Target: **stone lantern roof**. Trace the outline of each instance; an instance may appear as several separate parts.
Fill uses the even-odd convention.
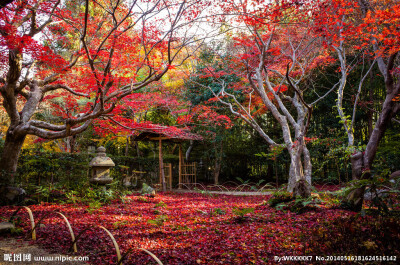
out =
[[[114,167],[115,165],[115,163],[110,159],[112,158],[107,157],[105,151],[107,150],[102,146],[98,148],[96,152],[96,157],[95,157],[90,161],[89,166],[92,167]]]

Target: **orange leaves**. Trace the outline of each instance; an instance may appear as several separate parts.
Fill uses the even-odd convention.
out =
[[[355,49],[362,49],[369,46],[372,43],[378,44],[379,48],[377,56],[387,56],[400,50],[400,29],[398,26],[400,23],[400,4],[393,1],[369,1],[370,7],[364,16],[363,7],[358,5],[357,1],[343,0],[335,0],[333,1],[321,2],[318,8],[318,11],[314,13],[316,24],[315,32],[321,35],[332,45],[337,45],[338,42],[343,41],[347,43],[352,43]]]
[[[364,20],[364,32],[371,38],[375,38],[379,42],[380,46],[379,53],[383,55],[390,55],[399,51],[400,49],[400,29],[398,25],[400,24],[400,4],[393,3],[388,6],[381,6],[382,9],[376,9],[374,12],[370,11],[367,14]]]
[[[325,39],[325,43],[328,44],[338,46],[340,41],[351,40],[360,29],[359,25],[361,21],[357,20],[359,14],[354,11],[360,10],[356,1],[338,0],[334,0],[332,1],[323,1],[317,2],[313,12],[314,24],[313,29],[313,33]]]

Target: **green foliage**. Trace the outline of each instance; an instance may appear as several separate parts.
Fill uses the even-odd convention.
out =
[[[164,215],[161,215],[155,218],[156,219],[151,219],[147,221],[147,223],[152,224],[158,226],[163,226],[164,222],[166,222],[168,219],[168,217]]]
[[[378,149],[374,163],[374,170],[380,172],[384,170],[388,170],[392,172],[400,169],[399,167],[400,163],[400,148],[398,148],[400,145],[400,132],[399,134],[400,129],[398,124],[393,123],[393,128],[389,128],[385,134],[384,138],[382,139]]]
[[[271,207],[275,207],[279,204],[288,202],[293,200],[293,194],[284,190],[279,190],[275,192],[274,192],[272,196],[268,201],[268,202]]]
[[[43,185],[29,185],[29,190],[33,191],[33,192],[30,197],[30,201],[35,203],[43,201],[48,202],[63,202],[67,198],[65,192],[65,188],[59,185],[54,185],[50,183],[51,184]]]
[[[143,202],[148,203],[149,201],[149,199],[145,197],[138,197],[138,201],[141,202]]]
[[[165,208],[168,206],[162,201],[158,202],[160,203],[155,204],[155,206],[153,207],[158,208]]]
[[[240,184],[245,184],[249,183],[250,180],[248,180],[244,181],[242,178],[238,177],[235,178],[239,181]]]
[[[271,148],[270,152],[266,153],[264,152],[256,153],[255,156],[264,157],[270,160],[271,160],[275,161],[283,152],[286,148],[284,145],[277,145],[279,146],[275,146],[271,147]]]
[[[214,210],[213,208],[213,213],[217,215],[224,215],[227,213],[225,211],[219,208],[215,208]]]
[[[215,196],[215,195],[207,190],[201,190],[196,187],[194,187],[193,190],[198,193],[205,195],[209,197],[211,197]]]
[[[17,172],[15,179],[16,183],[27,191],[27,194],[31,196],[30,200],[35,204],[41,201],[52,202],[60,202],[67,199],[66,195],[67,191],[78,191],[88,188],[89,178],[89,161],[93,158],[93,154],[77,153],[66,153],[48,152],[37,149],[24,149],[20,157]],[[122,181],[126,176],[130,175],[132,170],[139,170],[150,173],[143,177],[152,185],[158,182],[158,178],[152,178],[151,172],[157,172],[158,164],[158,158],[113,156],[110,156],[117,166],[111,169],[111,175],[115,181],[109,187],[116,190],[122,191],[126,188],[122,185]],[[174,156],[167,156],[164,160],[167,163],[177,164],[178,158]],[[112,196],[117,196],[121,193],[119,193]]]
[[[108,204],[115,200],[121,201],[126,200],[125,193],[118,190],[114,190],[113,188],[109,188],[92,186],[84,186],[79,189],[75,190],[70,190],[65,193],[65,198],[64,202],[73,204],[82,203],[90,206],[89,208],[97,209],[104,204]]]
[[[48,203],[48,199],[50,195],[50,193],[51,189],[52,191],[51,186],[47,187],[41,186],[37,186],[36,189],[36,194],[40,195],[39,196],[38,200],[39,199],[41,201],[45,198]]]
[[[102,203],[109,203],[114,199],[116,198],[115,193],[113,189],[107,189],[103,187],[97,187],[95,188],[88,188],[83,196],[84,196],[84,201],[90,202],[95,201]]]
[[[258,190],[263,182],[265,182],[265,180],[263,179],[259,180],[255,185],[250,185],[250,179],[244,180],[242,178],[238,177],[236,177],[236,180],[238,180],[241,186],[242,185],[249,185],[251,190],[255,190],[254,191]]]
[[[192,229],[186,225],[182,226],[183,225],[174,225],[171,229],[174,231],[191,231],[194,229]]]
[[[315,139],[311,145],[311,154],[313,158],[313,180],[319,182],[340,183],[344,181],[349,181],[351,178],[351,170],[350,155],[359,150],[363,150],[365,146],[348,147],[346,140],[338,135],[336,131],[332,131],[332,135],[328,137]]]
[[[312,197],[312,196],[307,198],[297,197],[292,199],[292,200],[285,202],[278,203],[275,207],[278,210],[288,210],[292,212],[300,214],[310,210],[312,210],[316,208],[320,208],[320,204],[322,204],[322,201],[318,198]]]
[[[289,204],[290,210],[291,211],[297,213],[302,213],[313,208],[317,208],[321,207],[319,205],[323,202],[319,199],[311,196],[307,198],[300,198],[302,197],[297,198],[292,202]]]
[[[214,97],[214,93],[217,94],[221,91],[222,87],[222,83],[217,81],[223,80],[225,84],[232,84],[240,81],[240,76],[233,74],[225,74],[218,78],[221,80],[217,80],[209,73],[209,67],[212,67],[215,72],[225,71],[228,66],[223,63],[229,60],[223,61],[218,60],[213,52],[206,48],[200,52],[199,59],[196,69],[196,73],[200,76],[195,76],[186,81],[185,85],[187,89],[186,98],[194,105],[202,104],[210,99]],[[228,86],[225,88],[227,92],[235,95],[240,98],[240,92],[230,87],[232,86]]]
[[[347,188],[342,188],[342,189],[335,191],[331,191],[319,192],[318,194],[321,200],[329,207],[338,208],[345,197],[346,189]]]
[[[70,154],[66,153],[44,152],[33,150],[23,150],[23,151],[20,157],[16,177],[16,182],[20,184],[23,188],[27,190],[28,194],[33,194],[38,190],[38,186],[43,187],[38,191],[44,194],[44,198],[48,197],[46,193],[48,188],[56,183],[58,187],[66,187],[70,189],[75,189],[85,184],[88,180],[89,163],[91,156],[87,154]]]
[[[242,218],[247,214],[252,213],[254,212],[254,208],[244,208],[234,207],[232,210],[233,214],[234,214],[239,217]]]
[[[119,202],[120,200],[123,204],[131,202],[132,200],[126,196],[127,195],[123,193],[122,194],[118,194],[119,196],[118,195]]]
[[[368,211],[362,210],[362,214],[366,214],[368,212],[373,212],[380,215],[387,215],[392,213],[390,212],[396,211],[398,204],[394,203],[398,200],[400,193],[398,183],[393,183],[389,181],[388,175],[388,171],[386,170],[381,171],[381,174],[373,174],[370,170],[363,172],[363,175],[372,173],[372,177],[363,179],[363,177],[359,180],[352,181],[349,186],[345,189],[344,193],[346,198],[353,190],[358,189],[364,188],[367,199],[371,200],[371,205],[374,209]]]
[[[250,218],[249,216],[245,216],[247,215],[254,212],[255,209],[253,208],[248,208],[244,207],[244,208],[235,207],[232,209],[232,213],[236,216],[233,218],[234,222],[242,223],[248,220],[250,220]]]
[[[20,235],[24,234],[25,230],[24,232],[23,228],[19,227],[16,227],[12,228],[10,232],[12,233],[10,234],[16,235]]]
[[[80,198],[78,196],[78,192],[73,190],[70,191],[66,193],[67,201],[65,202],[75,204],[79,202],[80,200]]]
[[[260,188],[262,183],[266,182],[264,181],[266,180],[262,179],[258,181],[255,185],[251,185],[250,189],[254,191],[258,191]],[[263,186],[263,190],[265,190],[266,188],[270,188],[274,187],[272,186],[268,184]]]
[[[98,210],[102,207],[102,203],[98,201],[93,200],[95,201],[89,201],[88,204],[88,208],[86,209],[88,213],[92,213],[97,211]]]
[[[322,201],[319,196],[311,196],[307,198],[298,197],[294,197],[292,193],[290,193],[285,190],[281,189],[273,193],[272,197],[269,199],[268,203],[271,207],[275,207],[278,210],[288,210],[292,212],[298,213],[302,213],[308,210],[315,208],[319,208]]]
[[[129,223],[128,220],[120,220],[122,221],[117,221],[113,223],[113,228],[115,229],[119,229],[124,227]]]
[[[143,195],[150,196],[154,196],[155,194],[155,190],[151,187],[145,183],[144,182],[141,191],[140,189],[140,194]]]

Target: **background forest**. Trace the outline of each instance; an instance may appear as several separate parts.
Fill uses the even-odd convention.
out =
[[[231,181],[238,184],[248,181],[257,183],[261,181],[282,185],[288,182],[289,157],[284,150],[271,150],[261,137],[249,126],[231,116],[230,112],[215,103],[204,103],[213,97],[209,89],[199,89],[188,81],[181,82],[168,80],[163,82],[172,86],[185,96],[178,101],[169,101],[172,107],[161,104],[153,105],[149,101],[140,121],[171,126],[179,125],[181,117],[175,114],[180,109],[189,106],[205,113],[198,125],[193,126],[192,131],[203,136],[203,141],[187,142],[183,144],[184,150],[190,150],[188,161],[198,162],[198,182],[210,184],[214,182],[214,176],[218,174],[220,184]],[[29,190],[56,184],[62,186],[76,187],[87,182],[89,163],[93,156],[95,147],[105,146],[108,154],[117,165],[112,172],[115,179],[121,182],[123,178],[133,170],[155,172],[148,182],[154,184],[159,180],[155,177],[158,167],[158,145],[151,142],[135,142],[129,134],[122,131],[118,133],[108,133],[95,125],[81,134],[65,139],[48,141],[31,137],[23,148],[17,173],[17,182]],[[309,143],[314,171],[312,177],[314,184],[343,184],[352,180],[350,158],[345,135],[335,109],[336,94],[332,93],[315,109],[309,131],[309,137],[313,140]],[[355,137],[361,140],[356,144],[361,148],[365,146],[372,129],[372,125],[377,118],[381,104],[384,99],[384,88],[381,82],[375,80],[381,77],[372,71],[364,86],[356,116]],[[399,128],[400,124],[396,121],[392,121],[379,147],[374,169],[378,174],[388,177],[390,173],[396,171],[400,162],[399,147],[400,142]],[[350,78],[348,90],[348,100],[344,100],[344,109],[350,108],[353,103],[351,99],[356,92],[357,87],[351,87],[352,82],[358,85],[361,74],[359,68]],[[276,121],[263,114],[256,116],[260,124],[268,124],[268,132],[277,138],[281,137]],[[164,144],[166,162],[171,162],[177,165],[178,155],[175,144]],[[323,86],[325,82],[330,83],[329,76],[334,75],[337,65],[332,65],[316,85]],[[2,122],[4,136],[7,120],[3,111]],[[127,112],[125,118],[132,119],[134,114]],[[215,118],[220,120],[221,124],[211,123]],[[4,144],[4,137],[0,141],[0,151]],[[49,115],[54,119],[58,119],[50,113],[40,115]],[[174,168],[175,177],[178,169]],[[198,66],[199,72],[202,66]]]
[[[183,145],[187,161],[198,163],[198,182],[206,183],[245,182],[287,184],[292,191],[291,176],[304,167],[305,178],[315,184],[342,184],[360,176],[355,173],[351,157],[368,148],[367,144],[377,137],[380,148],[362,163],[376,175],[386,177],[399,168],[399,122],[396,106],[384,122],[378,121],[388,97],[388,78],[398,83],[398,50],[394,43],[398,31],[389,25],[396,20],[382,10],[388,7],[398,8],[395,3],[349,3],[337,1],[326,7],[322,2],[297,5],[288,0],[272,6],[265,3],[236,5],[232,3],[221,4],[218,8],[206,2],[200,4],[174,3],[174,7],[160,6],[137,15],[130,13],[135,7],[125,3],[113,9],[114,18],[106,19],[108,8],[81,0],[82,6],[74,6],[74,0],[63,3],[55,1],[43,6],[32,1],[23,12],[24,2],[17,1],[12,8],[3,8],[2,45],[8,48],[8,57],[25,55],[20,61],[3,58],[2,100],[5,108],[0,109],[2,167],[3,175],[27,189],[49,185],[82,185],[88,172],[88,163],[95,148],[103,144],[116,164],[113,174],[118,181],[136,170],[150,172],[148,182],[156,183],[157,147],[154,143],[135,141],[135,134],[158,126],[188,130],[201,136],[203,141],[187,141]],[[213,16],[222,11],[248,14],[233,18],[228,26],[229,17],[224,16],[211,20],[206,33],[196,28],[197,18]],[[170,17],[175,19],[166,33],[159,30],[160,25],[167,26],[163,21],[149,17],[148,13],[162,14],[163,10],[170,10]],[[166,161],[178,161],[177,145],[164,144]],[[29,20],[34,23],[14,35],[15,40],[23,39],[21,47],[10,40],[11,32]],[[272,92],[259,91],[253,82],[261,77]],[[126,30],[135,28],[152,28],[150,36]],[[282,134],[284,115],[295,126]],[[104,35],[94,27],[97,19],[103,19],[101,26],[110,31]],[[11,99],[7,89],[15,86],[20,96]],[[293,161],[302,157],[311,161],[297,167]],[[376,125],[386,128],[377,136],[371,137]],[[361,32],[362,46],[356,46],[355,31]],[[256,65],[261,61],[265,71],[259,78]],[[35,83],[42,87],[41,98],[36,96]],[[380,37],[379,46],[367,41]],[[76,37],[80,34],[82,43],[78,49]],[[140,41],[137,46],[127,45],[129,41]],[[288,139],[287,133],[297,135],[295,140]],[[11,136],[11,131],[20,131],[20,136]],[[15,123],[19,119],[30,128]],[[145,51],[145,58],[134,57]],[[399,100],[394,91],[392,102]],[[15,117],[15,111],[22,113],[20,117]],[[386,62],[391,69],[381,67]],[[317,13],[324,8],[326,14]],[[377,22],[381,29],[373,28]],[[41,18],[35,21],[32,14]]]
[[[27,257],[15,243],[16,238],[50,252],[90,257],[90,264],[200,264],[270,264],[295,258],[311,264],[316,259],[328,257],[341,264],[346,261],[371,264],[395,263],[400,254],[400,2],[396,0],[124,0],[9,0],[0,2],[0,253],[8,243],[13,254],[4,253],[4,262]]]

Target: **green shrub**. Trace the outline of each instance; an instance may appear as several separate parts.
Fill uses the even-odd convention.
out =
[[[293,194],[288,192],[284,190],[281,190],[274,192],[272,196],[268,201],[268,202],[271,207],[275,207],[279,204],[281,203],[285,203],[293,200]]]
[[[227,213],[225,211],[219,208],[215,208],[213,211],[214,214],[220,215],[224,215]]]
[[[166,222],[168,219],[168,217],[164,215],[161,215],[157,217],[158,218],[148,220],[147,223],[152,224],[158,226],[163,226],[164,222]]]
[[[102,207],[102,203],[98,201],[92,201],[88,203],[89,208],[88,206],[87,211],[89,213],[92,213],[98,210]]]
[[[380,215],[389,215],[393,212],[397,210],[398,206],[398,199],[400,192],[396,183],[390,182],[388,176],[388,171],[384,171],[379,173],[372,172],[372,177],[353,181],[349,183],[351,184],[343,191],[344,195],[343,198],[346,198],[353,190],[361,188],[365,189],[364,197],[367,197],[371,202],[369,211],[376,213]],[[342,204],[342,208],[347,208],[346,201],[347,200],[343,200]],[[370,171],[367,171],[362,174],[370,174]],[[364,213],[366,211],[361,211]]]
[[[241,223],[239,222],[244,222],[248,217],[246,215],[254,212],[254,208],[242,208],[234,207],[232,210],[233,214],[237,216],[234,219],[235,221]]]
[[[129,222],[126,220],[122,220],[120,221],[114,222],[113,224],[113,228],[116,229],[120,229],[127,225]]]
[[[149,199],[145,197],[138,197],[138,201],[141,202],[143,202],[148,203],[149,201]]]
[[[288,204],[290,211],[297,213],[302,213],[308,210],[309,210],[321,207],[319,205],[323,202],[319,199],[314,197],[309,197],[307,198],[297,198],[293,201],[288,203]]]
[[[166,208],[167,205],[162,201],[161,201],[154,206],[156,208],[160,207],[161,208]]]

